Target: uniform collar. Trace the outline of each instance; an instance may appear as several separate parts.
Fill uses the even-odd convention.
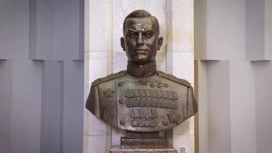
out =
[[[129,74],[136,77],[145,77],[154,75],[156,72],[156,61],[154,60],[145,65],[140,65],[142,66],[137,65],[131,61],[129,59],[128,63],[127,68],[128,75]]]

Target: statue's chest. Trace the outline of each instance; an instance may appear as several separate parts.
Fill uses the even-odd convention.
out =
[[[187,87],[182,87],[170,81],[162,79],[156,79],[134,80],[125,79],[121,80],[115,81],[115,92],[111,94],[113,94],[112,98],[108,98],[109,102],[105,101],[105,104],[110,104],[109,101],[114,101],[113,107],[116,107],[114,114],[115,114],[115,119],[118,127],[125,130],[136,131],[143,131],[148,132],[168,129],[177,125],[182,122],[186,112]],[[107,107],[111,107],[110,105]]]

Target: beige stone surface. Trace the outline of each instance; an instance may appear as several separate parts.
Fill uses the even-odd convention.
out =
[[[175,76],[186,80],[190,82],[193,87],[194,85],[194,53],[192,52],[173,52],[173,75],[175,75]]]
[[[87,23],[88,29],[88,50],[86,51],[104,51],[102,52],[110,51],[112,42],[111,37],[112,32],[111,27],[111,6],[112,8],[111,0],[89,0],[88,2],[89,12],[86,12],[86,13],[88,17],[88,25]]]
[[[194,136],[192,135],[174,135],[173,137],[173,141],[174,149],[175,149],[179,151],[182,149],[181,148],[182,146],[185,150],[185,152],[191,153],[195,152],[194,143]],[[181,152],[177,152],[179,153]]]
[[[126,135],[126,131],[114,128],[112,128],[112,148],[120,148],[121,144],[120,145],[121,141],[120,143],[120,138],[125,136]]]
[[[88,142],[89,140],[88,144],[87,149],[88,147],[88,153],[109,153],[111,146],[111,136],[109,135],[107,136],[88,136]]]
[[[172,1],[167,1],[167,4],[170,5],[172,14],[167,17],[171,18],[171,25],[172,35],[170,35],[171,39],[168,43],[172,43],[172,51],[184,52],[192,52],[194,49],[194,32],[193,27],[194,29],[193,22],[193,1],[191,0],[170,0]]]

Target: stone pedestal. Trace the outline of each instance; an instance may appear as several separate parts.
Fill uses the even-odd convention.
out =
[[[122,137],[121,140],[121,149],[112,149],[111,148],[110,153],[176,153],[178,152],[174,149],[171,149],[167,148],[166,140],[164,137],[160,137],[159,134],[159,132],[150,132],[146,133],[132,132],[128,131],[126,137]]]
[[[155,139],[133,139],[121,138],[121,148],[124,149],[137,149],[141,148],[145,149],[149,149],[153,148],[160,149],[166,148],[166,140],[164,139],[159,139],[161,138]]]
[[[144,133],[127,131],[127,136],[121,138],[121,149],[162,149],[167,148],[166,141],[166,139],[162,137],[159,136],[159,132],[150,132]]]
[[[112,149],[111,148],[110,153],[176,153],[178,152],[174,149]]]

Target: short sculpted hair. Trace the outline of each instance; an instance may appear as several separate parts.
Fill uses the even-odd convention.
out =
[[[156,26],[157,24],[157,28],[158,36],[160,31],[159,28],[159,23],[156,17],[153,16],[148,12],[144,10],[136,10],[132,12],[128,15],[126,17],[124,20],[123,25],[123,31],[125,28],[125,24],[128,18],[139,18],[150,17],[154,19],[155,21]]]

